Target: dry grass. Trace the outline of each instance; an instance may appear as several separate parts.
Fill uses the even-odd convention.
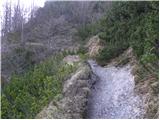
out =
[[[151,72],[147,70],[151,67],[147,66],[144,67],[144,66],[140,64],[136,65],[137,68],[134,69],[136,69],[134,74],[135,74],[136,78],[135,76],[135,86],[136,84],[135,90],[138,94],[145,98],[146,113],[144,117],[145,118],[153,119],[157,119],[159,115],[158,112],[159,112],[158,108],[159,104],[159,98],[158,100],[159,92],[159,81],[157,77],[154,73],[151,73]],[[145,68],[147,67],[147,69]]]

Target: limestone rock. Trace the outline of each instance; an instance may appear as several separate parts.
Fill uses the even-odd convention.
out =
[[[64,57],[63,61],[68,64],[72,65],[73,63],[78,62],[80,61],[80,57],[77,55],[69,55],[65,57]]]
[[[104,47],[104,45],[101,39],[96,35],[96,36],[91,37],[89,41],[85,47],[89,48],[88,49],[88,53],[90,57],[95,57],[99,54],[100,50],[102,50]]]

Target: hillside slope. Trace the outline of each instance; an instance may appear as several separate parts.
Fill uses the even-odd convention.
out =
[[[64,51],[65,48],[71,51],[74,51],[78,49],[80,45],[78,37],[76,34],[79,27],[84,26],[89,23],[96,21],[101,18],[105,12],[109,7],[111,3],[109,2],[61,2],[47,1],[43,8],[39,8],[34,14],[34,17],[27,22],[24,26],[23,45],[21,43],[21,30],[13,31],[7,35],[7,38],[2,38],[2,74],[5,80],[9,81],[11,74],[16,73],[24,73],[28,68],[54,54],[55,52]],[[10,69],[7,68],[10,67]]]
[[[103,2],[49,2],[48,0],[43,8],[38,9],[33,18],[24,25],[24,44],[21,43],[21,31],[14,31],[7,34],[7,39],[4,39],[2,43],[7,40],[8,45],[7,50],[2,53],[2,105],[1,114],[2,118],[78,118],[158,118],[159,75],[159,54],[158,21],[159,5],[157,1],[127,2]],[[86,63],[89,59],[96,62],[90,62]]]

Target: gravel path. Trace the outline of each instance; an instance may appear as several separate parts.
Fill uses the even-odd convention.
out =
[[[89,98],[87,116],[87,118],[91,118],[89,119],[96,118],[115,119],[119,119],[142,118],[145,112],[143,108],[143,104],[142,100],[139,96],[134,94],[134,77],[131,73],[131,66],[129,65],[125,66],[121,68],[117,68],[113,66],[105,68],[98,66],[95,62],[95,61],[90,60],[88,61],[94,73],[100,78],[93,87],[91,94]]]

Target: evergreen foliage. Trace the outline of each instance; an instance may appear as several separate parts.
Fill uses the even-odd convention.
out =
[[[86,27],[88,28],[82,29],[85,31],[80,30],[80,36],[84,36],[83,37],[84,40],[86,36],[87,37],[98,33],[100,38],[106,41],[107,45],[105,49],[101,51],[100,55],[97,59],[102,62],[105,62],[117,56],[130,46],[133,48],[134,52],[141,62],[145,64],[147,63],[156,64],[158,63],[158,51],[159,45],[158,47],[159,42],[158,38],[159,14],[159,5],[158,1],[144,1],[132,2],[128,1],[130,2],[113,2],[113,5],[109,12],[106,13],[106,16],[99,21],[100,23],[88,26]],[[95,27],[90,27],[90,26],[94,26]],[[94,31],[95,32],[90,32],[90,31]]]
[[[63,63],[62,59],[63,59],[64,55],[56,55],[56,56],[49,58],[45,61],[35,66],[34,68],[23,75],[13,75],[10,82],[6,85],[2,91],[2,95],[1,102],[2,102],[1,107],[1,114],[2,118],[34,118],[37,113],[47,104],[57,96],[61,94],[62,92],[62,83],[65,78],[76,69],[76,67]]]

